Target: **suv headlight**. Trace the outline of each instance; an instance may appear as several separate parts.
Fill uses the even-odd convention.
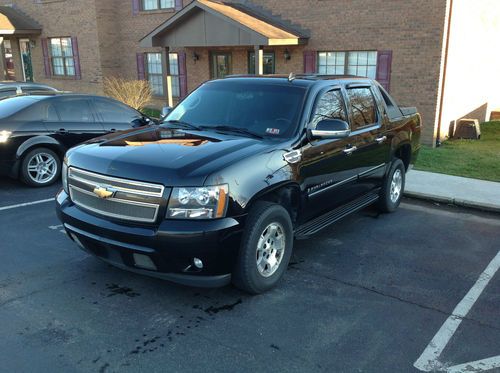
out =
[[[228,201],[228,184],[223,185],[203,187],[186,187],[174,188],[169,201],[166,218],[173,219],[211,219],[224,217],[226,212]]]
[[[62,165],[61,177],[62,181],[62,185],[63,189],[68,195],[69,196],[68,177],[68,167],[66,161],[67,160],[65,160]]]
[[[4,143],[8,140],[12,133],[12,132],[4,130],[0,131],[0,143]]]

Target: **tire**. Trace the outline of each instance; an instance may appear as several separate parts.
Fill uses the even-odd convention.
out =
[[[405,172],[406,172],[404,164],[401,159],[395,159],[392,163],[390,170],[384,179],[378,202],[378,209],[382,212],[390,213],[395,211],[400,204],[403,195],[405,184]]]
[[[25,155],[21,164],[21,180],[26,184],[33,187],[44,187],[52,184],[58,180],[61,172],[61,161],[59,156],[53,151],[47,148],[36,148],[30,151]]]
[[[250,212],[246,222],[246,227],[243,234],[237,260],[233,274],[233,284],[240,289],[252,294],[260,294],[276,286],[286,270],[292,254],[293,244],[293,228],[291,219],[287,210],[280,205],[263,201],[256,203]],[[280,256],[280,248],[282,248]]]

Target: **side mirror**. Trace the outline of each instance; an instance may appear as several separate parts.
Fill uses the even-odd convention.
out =
[[[173,109],[172,107],[166,106],[162,108],[161,117],[161,119],[165,119],[170,113]]]
[[[145,122],[143,118],[135,118],[131,123],[132,128],[136,128],[144,126],[148,124],[148,123]]]
[[[314,139],[337,139],[344,138],[349,136],[351,131],[348,123],[342,120],[336,119],[324,119],[317,123],[315,128],[310,130],[311,137]]]

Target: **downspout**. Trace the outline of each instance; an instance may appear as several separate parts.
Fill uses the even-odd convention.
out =
[[[449,7],[448,21],[446,35],[445,48],[444,52],[443,73],[441,85],[441,92],[439,105],[438,122],[437,130],[436,147],[439,147],[441,144],[441,131],[442,117],[444,97],[444,92],[446,79],[448,59],[449,43],[450,38],[451,24],[453,5],[453,0],[450,0]]]

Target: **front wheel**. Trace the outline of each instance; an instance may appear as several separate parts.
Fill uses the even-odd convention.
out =
[[[280,205],[267,202],[257,202],[250,212],[246,224],[246,228],[244,232],[236,265],[233,274],[233,283],[239,288],[253,294],[258,294],[266,291],[276,286],[286,270],[292,253],[293,241],[293,226],[288,211]]]
[[[41,187],[53,184],[59,177],[61,170],[61,161],[58,155],[50,149],[44,148],[35,148],[28,153],[23,159],[21,166],[21,180],[28,185],[35,187]]]
[[[378,203],[379,210],[383,212],[394,212],[398,207],[401,201],[403,195],[405,184],[405,166],[401,159],[395,159],[392,164],[390,169],[385,179],[384,180],[382,188],[380,192],[380,197]]]

